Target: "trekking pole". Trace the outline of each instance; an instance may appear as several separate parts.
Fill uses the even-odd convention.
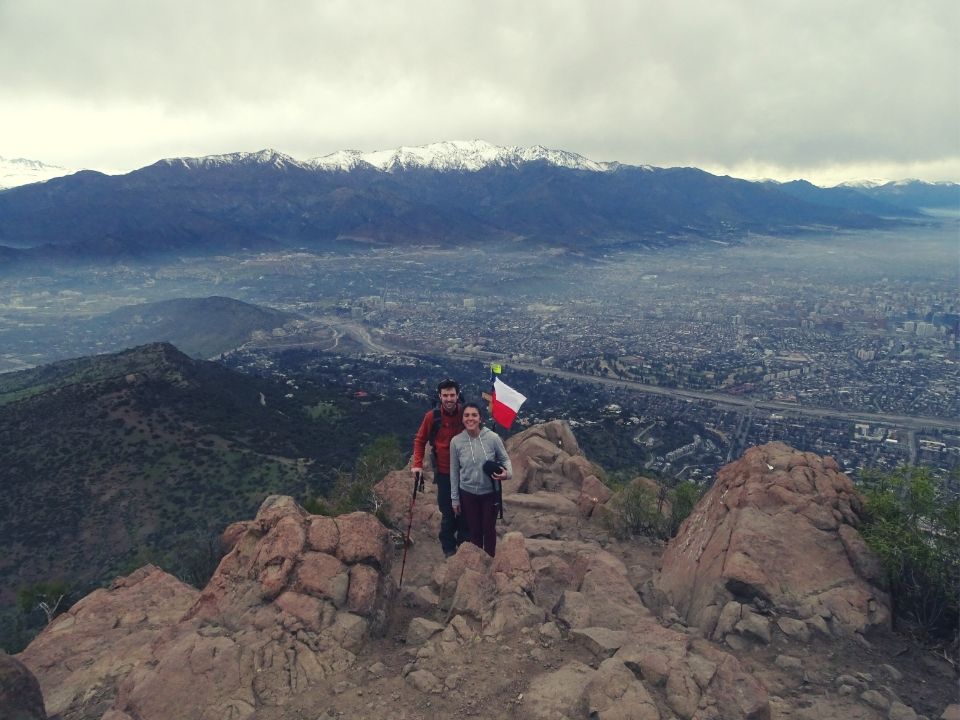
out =
[[[405,563],[410,542],[410,535],[412,527],[414,506],[418,491],[423,489],[423,480],[422,473],[418,472],[414,478],[414,484],[412,497],[409,510],[409,517],[408,526],[404,542],[404,550],[400,578],[398,585],[398,591],[402,586],[403,576],[405,567]]]

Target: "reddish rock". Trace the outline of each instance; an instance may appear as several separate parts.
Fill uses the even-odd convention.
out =
[[[363,616],[368,616],[374,613],[379,598],[380,581],[381,577],[378,572],[368,565],[355,565],[350,569],[349,578],[349,589],[347,599],[347,609],[351,612]]]
[[[372,515],[362,512],[356,512],[337,517],[335,521],[339,530],[339,543],[336,549],[336,557],[343,561],[351,564],[360,562],[370,564],[385,573],[389,567],[389,535],[387,529]]]
[[[660,714],[654,701],[645,687],[622,662],[609,657],[602,662],[586,688],[587,708],[590,718],[596,717],[600,720],[614,719],[649,720],[660,720]]]
[[[456,588],[450,603],[450,612],[470,616],[476,619],[481,619],[485,617],[495,596],[495,586],[489,574],[478,572],[470,568],[466,568],[457,581]]]
[[[491,564],[491,571],[497,580],[500,575],[503,579],[504,589],[509,588],[519,592],[526,592],[532,590],[535,577],[529,555],[526,549],[523,536],[518,532],[508,532],[497,545],[497,553]],[[498,579],[498,584],[502,581]]]
[[[711,632],[708,623],[729,600],[748,601],[758,597],[786,614],[805,618],[825,613],[850,632],[890,626],[889,597],[877,584],[878,566],[855,529],[862,503],[850,480],[836,469],[836,465],[811,453],[801,453],[782,443],[772,443],[748,450],[741,459],[720,469],[715,483],[681,527],[663,557],[663,569],[658,583],[685,620]]]
[[[287,591],[277,597],[274,603],[277,607],[301,620],[305,626],[313,630],[318,631],[322,629],[323,609],[323,604],[320,599],[305,594],[292,591]]]
[[[301,522],[307,515],[306,511],[301,507],[289,496],[272,495],[263,500],[254,520],[265,530],[268,530],[276,525],[282,518],[289,517]]]
[[[515,493],[526,493],[544,490],[562,494],[575,501],[579,494],[581,477],[564,473],[564,465],[571,462],[571,456],[580,456],[580,450],[567,423],[561,420],[532,427],[508,439],[506,447],[512,461],[514,480],[504,483],[504,494],[509,496]],[[579,467],[582,462],[593,469],[589,462],[582,458],[574,463]]]
[[[383,627],[393,583],[377,571],[388,566],[385,528],[373,517],[359,512],[333,520],[339,527],[334,555],[313,551],[313,544],[329,548],[329,525],[304,513],[290,498],[274,497],[265,501],[256,520],[234,526],[229,534],[232,547],[201,594],[154,568],[147,568],[81,600],[68,613],[54,621],[23,654],[24,662],[34,670],[49,698],[47,707],[78,717],[102,717],[106,711],[117,720],[165,720],[172,718],[252,717],[264,705],[285,705],[291,698],[349,668],[356,659],[350,648],[361,645],[369,632]],[[334,600],[356,612],[337,612]],[[312,544],[308,544],[309,528],[314,528]]]
[[[261,570],[259,577],[262,597],[267,600],[277,597],[283,590],[286,586],[295,564],[293,560],[288,558],[278,560],[273,564],[269,565]]]
[[[97,590],[79,601],[45,628],[18,657],[37,677],[50,715],[64,713],[82,699],[89,688],[115,689],[131,667],[149,658],[150,648],[165,630],[176,624],[198,599],[198,591],[159,569],[148,565],[114,582],[111,588]]]
[[[533,594],[533,599],[541,607],[549,611],[555,606],[564,590],[570,587],[577,587],[579,583],[571,566],[561,558],[555,556],[536,557],[530,562],[535,575]]]
[[[612,491],[595,476],[591,474],[586,476],[583,480],[581,487],[581,491],[578,501],[578,507],[581,515],[585,517],[590,517],[597,506],[605,504],[612,496]]]
[[[333,518],[324,516],[311,516],[307,531],[307,540],[309,547],[313,550],[322,553],[333,554],[339,542],[339,530],[336,522]]]
[[[230,552],[251,528],[253,524],[246,521],[241,521],[230,524],[221,535],[220,542],[221,551],[225,555]]]
[[[628,580],[625,566],[607,553],[601,551],[591,558],[590,563],[580,586],[579,591],[589,605],[591,617],[595,623],[602,618],[602,624],[606,627],[618,630],[626,630],[632,628],[638,620],[648,618],[650,614]]]
[[[582,455],[575,455],[564,458],[562,465],[562,472],[579,485],[582,485],[584,481],[587,477],[594,476],[597,471],[594,465],[587,458]]]
[[[286,516],[279,519],[259,544],[259,551],[256,557],[256,563],[258,567],[265,567],[297,556],[303,551],[306,535],[302,519],[298,517]]]
[[[535,425],[511,437],[505,444],[509,453],[519,446],[524,444],[530,439],[536,437],[545,439],[552,445],[570,455],[580,455],[581,451],[568,422],[561,420],[556,420],[545,423]]]
[[[413,480],[408,468],[389,473],[385,478],[374,486],[374,492],[383,502],[388,517],[395,527],[401,527],[405,529],[410,521],[410,513],[413,488]],[[426,472],[423,491],[419,491],[413,507],[413,528],[427,528],[427,534],[435,537],[439,530],[440,514],[437,506],[436,485],[432,483],[432,473]]]
[[[480,548],[470,543],[464,543],[458,548],[457,553],[446,561],[445,565],[439,568],[437,588],[444,593],[450,593],[456,586],[462,574],[468,569],[484,574],[488,572],[493,559]]]
[[[295,565],[295,560],[303,550],[306,536],[302,518],[298,515],[288,514],[277,518],[276,523],[257,546],[258,551],[254,557],[254,567],[259,569],[258,576],[263,597],[267,600],[277,596],[284,588]]]
[[[305,552],[302,557],[298,566],[293,587],[298,591],[317,597],[331,600],[337,608],[342,607],[346,603],[349,581],[349,568],[333,556],[320,552]]]

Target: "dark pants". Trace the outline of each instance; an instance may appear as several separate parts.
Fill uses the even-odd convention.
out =
[[[458,517],[452,509],[450,478],[449,474],[435,473],[435,481],[437,488],[437,501],[441,516],[440,528],[438,536],[445,556],[455,553],[460,544],[470,539],[470,533],[466,518],[462,512]]]
[[[461,489],[460,494],[462,513],[466,518],[470,531],[470,541],[487,552],[491,557],[495,555],[497,538],[496,531],[496,523],[498,512],[497,493],[493,492],[481,495],[475,495]]]

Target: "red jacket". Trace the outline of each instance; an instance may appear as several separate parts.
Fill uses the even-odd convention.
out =
[[[440,408],[440,426],[432,444],[434,452],[435,472],[448,475],[450,471],[450,455],[449,448],[451,439],[465,429],[462,420],[462,406],[458,403],[456,410],[452,415]],[[414,439],[412,467],[418,467],[422,468],[426,445],[430,440],[434,419],[434,410],[430,409],[425,415]]]

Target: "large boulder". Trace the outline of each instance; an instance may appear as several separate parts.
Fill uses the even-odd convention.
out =
[[[158,720],[174,717],[206,719],[229,717],[239,720],[253,716],[261,706],[282,706],[293,697],[354,665],[354,652],[369,635],[385,628],[387,606],[395,591],[389,571],[391,557],[385,528],[372,516],[360,512],[329,519],[309,515],[289,497],[271,496],[263,503],[254,520],[229,526],[222,543],[231,549],[200,594],[155,568],[146,568],[104,590],[93,593],[48,627],[23,653],[24,662],[36,672],[54,711],[80,710],[98,718],[108,710],[113,717]],[[99,698],[94,715],[88,698]]]
[[[877,562],[857,532],[863,504],[850,479],[841,472],[833,459],[798,451],[780,442],[749,449],[741,459],[719,470],[715,484],[685,521],[665,552],[658,584],[687,622],[709,633],[741,631],[763,640],[762,622],[749,613],[749,606],[803,620],[821,628],[825,622],[834,632],[864,631],[890,626],[890,605]]]
[[[598,477],[599,470],[582,453],[568,424],[563,421],[553,421],[532,427],[510,438],[505,445],[513,466],[513,479],[504,483],[505,523],[512,530],[521,532],[525,537],[543,537],[556,538],[576,530],[581,519],[592,516],[597,507],[603,506],[613,494]]]
[[[158,568],[148,565],[123,578],[116,580],[110,587],[94,591],[60,615],[18,656],[37,676],[50,713],[55,715],[84,704],[86,696],[96,696],[107,705],[115,698],[119,683],[125,678],[131,667],[147,660],[152,645],[165,630],[175,625],[197,600],[199,592]]]
[[[411,503],[413,491],[413,480],[408,467],[402,470],[392,471],[374,486],[374,491],[384,504],[386,514],[393,526],[405,529],[411,519]],[[439,530],[440,514],[437,506],[436,487],[432,480],[433,474],[425,469],[423,492],[419,491],[412,512],[412,528],[427,528],[429,535],[435,536]]]
[[[37,680],[27,667],[15,658],[0,652],[0,718],[7,720],[47,720],[43,697]]]

